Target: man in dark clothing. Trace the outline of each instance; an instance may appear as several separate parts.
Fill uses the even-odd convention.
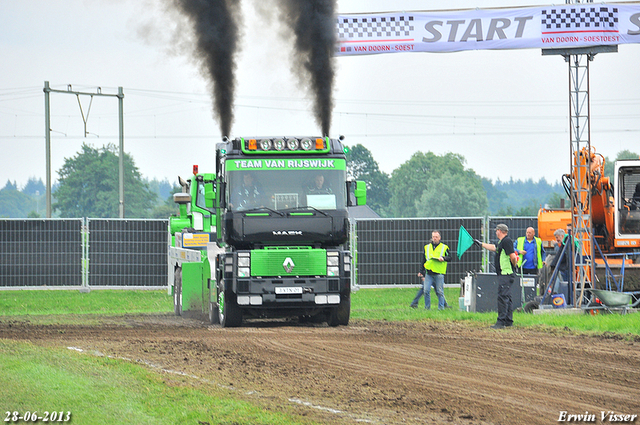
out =
[[[637,183],[635,189],[635,190],[632,196],[630,210],[635,210],[640,209],[640,183]]]
[[[263,193],[259,186],[255,184],[253,175],[247,172],[242,175],[242,184],[232,193],[229,205],[230,209],[234,209],[238,210],[258,207],[263,204]]]
[[[563,229],[558,229],[554,232],[554,236],[556,239],[556,246],[554,252],[554,257],[550,265],[553,271],[558,265],[558,270],[564,281],[568,281],[569,260],[571,255],[570,247],[568,247],[560,261],[560,255],[563,249],[566,242],[567,236]]]
[[[308,194],[332,194],[333,192],[330,187],[325,184],[325,178],[323,174],[316,174],[312,183],[308,186],[307,191]]]
[[[513,325],[513,316],[512,301],[510,291],[515,278],[514,270],[517,264],[517,256],[514,250],[513,242],[508,236],[508,226],[502,223],[497,225],[495,231],[499,241],[498,245],[485,243],[475,240],[475,243],[488,250],[496,253],[495,260],[495,267],[498,280],[498,295],[497,299],[498,309],[498,317],[496,323],[490,327],[496,329],[502,329]]]

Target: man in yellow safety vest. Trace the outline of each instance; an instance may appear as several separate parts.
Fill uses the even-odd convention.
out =
[[[517,266],[522,268],[522,274],[532,274],[537,275],[539,270],[543,267],[546,256],[546,252],[542,246],[541,238],[535,237],[535,231],[533,227],[528,227],[526,230],[526,236],[517,238],[514,248],[520,254]]]
[[[431,242],[424,246],[425,254],[425,261],[423,271],[417,275],[424,278],[423,288],[419,290],[411,304],[411,308],[416,308],[421,295],[424,294],[425,302],[425,309],[430,309],[431,303],[430,292],[433,285],[438,299],[438,310],[444,310],[446,303],[444,295],[444,275],[446,274],[447,264],[451,259],[449,248],[446,244],[441,243],[441,233],[435,229],[432,233]]]

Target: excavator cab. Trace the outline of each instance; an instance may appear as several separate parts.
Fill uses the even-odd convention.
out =
[[[616,177],[615,186],[617,191],[616,202],[616,213],[618,216],[616,222],[616,247],[633,248],[637,249],[640,248],[640,160],[618,160],[616,164],[615,179]]]

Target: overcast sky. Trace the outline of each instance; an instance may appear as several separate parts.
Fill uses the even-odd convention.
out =
[[[30,177],[46,179],[43,81],[48,81],[54,89],[104,93],[115,94],[120,85],[124,90],[125,151],[131,154],[144,177],[176,182],[178,175],[188,176],[194,163],[203,171],[214,169],[215,145],[221,138],[218,122],[214,118],[208,80],[202,77],[184,45],[173,44],[176,19],[161,8],[163,1],[69,0],[62,2],[26,0],[0,0],[0,142],[1,148],[0,189],[9,179],[21,188]],[[553,183],[569,171],[568,66],[560,56],[542,56],[539,48],[518,50],[441,53],[400,53],[336,58],[335,104],[330,136],[344,135],[347,145],[361,144],[370,150],[384,172],[390,173],[417,152],[460,153],[479,175],[494,180],[544,178]],[[311,112],[311,101],[306,91],[299,87],[291,70],[299,65],[281,36],[277,18],[255,12],[272,0],[243,0],[242,48],[238,58],[237,82],[232,137],[321,134]],[[591,64],[591,143],[599,152],[611,158],[624,149],[640,152],[640,44],[620,45],[618,53],[599,54]],[[99,148],[108,143],[118,144],[118,103],[115,97],[80,96],[64,93],[51,93],[52,175],[54,182],[65,159],[76,155],[83,141]],[[396,0],[340,0],[337,13],[355,13],[536,6],[550,3],[518,0],[438,1]],[[84,138],[83,113],[87,121],[88,136]]]

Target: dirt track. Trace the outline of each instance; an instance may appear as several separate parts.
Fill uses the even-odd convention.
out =
[[[141,362],[159,373],[184,373],[192,376],[195,385],[218,385],[241,397],[268,406],[291,406],[303,416],[327,423],[417,424],[545,424],[558,423],[561,410],[574,415],[589,413],[596,416],[594,423],[601,423],[601,411],[640,415],[640,339],[629,341],[611,335],[577,336],[567,332],[546,333],[516,328],[497,331],[465,324],[428,322],[394,323],[353,320],[349,326],[333,328],[285,322],[257,322],[235,329],[220,329],[195,320],[167,316],[111,318],[98,326],[33,325],[29,323],[0,320],[0,338],[28,340],[40,345],[78,348],[82,350]]]

